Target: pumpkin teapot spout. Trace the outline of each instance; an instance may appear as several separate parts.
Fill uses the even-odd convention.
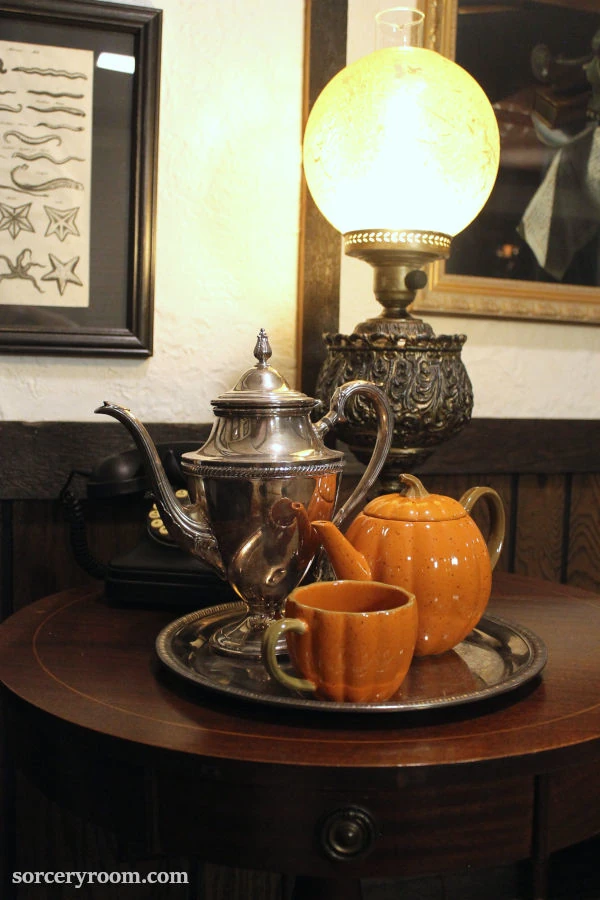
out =
[[[339,529],[330,521],[312,521],[312,527],[317,533],[338,578],[350,580],[372,580],[371,567],[365,556],[355,548]]]

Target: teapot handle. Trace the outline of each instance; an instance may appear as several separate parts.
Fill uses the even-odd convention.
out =
[[[465,492],[459,501],[468,514],[480,498],[485,497],[490,513],[490,532],[487,543],[492,571],[497,563],[502,549],[505,533],[505,512],[503,503],[499,495],[492,487],[476,486]]]
[[[377,478],[385,462],[391,446],[394,422],[393,412],[389,399],[382,389],[371,382],[364,380],[353,380],[338,387],[334,392],[329,412],[315,424],[315,429],[321,438],[339,421],[345,421],[344,410],[348,399],[356,394],[363,394],[373,402],[378,416],[378,429],[374,448],[368,464],[355,490],[333,518],[333,522],[340,530],[362,502]]]

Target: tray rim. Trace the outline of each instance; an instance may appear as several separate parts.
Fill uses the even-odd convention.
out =
[[[263,694],[240,687],[219,684],[184,665],[172,649],[173,639],[186,627],[205,618],[220,616],[222,620],[244,615],[248,608],[243,601],[235,601],[189,612],[167,624],[158,634],[155,641],[155,651],[162,664],[188,682],[215,693],[263,705],[322,712],[369,713],[381,712],[390,713],[427,711],[465,705],[505,694],[532,680],[541,673],[547,662],[548,656],[546,645],[540,637],[528,628],[498,616],[484,614],[470,634],[478,631],[493,639],[497,635],[485,629],[505,629],[525,642],[529,650],[528,661],[509,677],[495,684],[474,691],[427,700],[382,701],[357,703],[323,700],[291,693],[287,695]],[[249,664],[263,666],[259,660],[248,660]]]

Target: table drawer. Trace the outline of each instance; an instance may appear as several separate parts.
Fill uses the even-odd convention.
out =
[[[188,780],[158,777],[155,818],[160,852],[196,853],[208,861],[223,863],[235,859],[236,865],[322,876],[419,875],[512,861],[530,856],[534,795],[533,778],[527,776],[478,779],[459,777],[454,769],[446,783],[397,785],[393,790],[370,790],[368,773],[357,775],[353,789],[316,789],[314,784],[303,788],[291,775],[287,788],[226,783],[217,779],[198,779],[192,786]]]

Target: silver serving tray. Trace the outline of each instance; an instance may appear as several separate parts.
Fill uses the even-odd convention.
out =
[[[396,694],[386,702],[355,703],[320,700],[311,695],[288,692],[268,675],[260,660],[238,659],[217,654],[209,646],[209,637],[215,629],[246,614],[247,606],[240,602],[215,606],[190,613],[175,620],[162,630],[156,640],[156,651],[163,664],[190,682],[216,692],[252,702],[308,710],[351,712],[397,712],[439,708],[479,701],[513,690],[539,675],[547,660],[547,649],[539,637],[526,628],[492,616],[484,616],[476,628],[455,648],[439,656],[415,658],[405,680]],[[294,672],[286,655],[278,659],[283,668]]]

